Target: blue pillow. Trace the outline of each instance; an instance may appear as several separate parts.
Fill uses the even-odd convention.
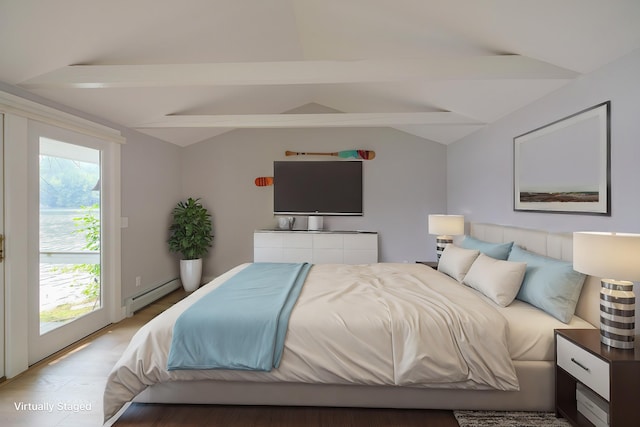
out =
[[[527,263],[525,275],[520,289],[516,298],[539,308],[565,323],[569,322],[574,314],[578,299],[585,279],[585,275],[574,270],[572,263],[542,256],[527,251],[514,244],[507,260]]]
[[[507,260],[513,244],[513,242],[498,244],[480,240],[470,236],[465,236],[464,240],[460,244],[459,246],[467,249],[475,249],[488,256],[500,260]]]

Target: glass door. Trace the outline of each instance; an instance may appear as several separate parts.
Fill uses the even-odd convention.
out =
[[[105,309],[102,240],[103,233],[102,173],[102,149],[81,136],[60,134],[42,126],[36,126],[37,131],[30,137],[32,174],[34,184],[32,200],[37,199],[30,209],[30,222],[34,224],[30,238],[33,245],[30,271],[36,273],[30,280],[29,364],[32,364],[108,324],[109,315]]]
[[[39,264],[39,334],[44,334],[77,319],[102,307],[100,239],[101,235],[100,218],[100,151],[42,137],[39,144]]]

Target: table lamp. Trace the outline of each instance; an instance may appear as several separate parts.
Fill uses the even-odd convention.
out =
[[[452,235],[457,235],[464,234],[464,215],[447,215],[435,214],[428,216],[428,228],[429,234],[437,235],[436,242],[436,247],[437,259],[439,260],[446,245],[453,242]]]
[[[634,349],[635,321],[635,298],[632,281],[640,281],[640,234],[636,234],[605,232],[574,232],[573,237],[573,264],[576,271],[601,278],[600,305],[600,328],[601,342],[611,347],[623,349]]]

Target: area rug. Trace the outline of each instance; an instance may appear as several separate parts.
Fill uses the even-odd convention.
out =
[[[563,418],[556,418],[554,413],[540,412],[520,412],[498,411],[453,411],[460,427],[483,427],[487,426],[508,427],[570,427],[569,422]]]

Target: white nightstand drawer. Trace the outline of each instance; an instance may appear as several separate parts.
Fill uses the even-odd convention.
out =
[[[265,232],[263,233],[254,233],[254,247],[265,248],[283,248],[283,234],[275,232],[271,233]]]
[[[320,233],[313,235],[313,245],[314,249],[338,249],[342,250],[344,246],[344,234],[330,234],[332,233],[324,234]]]
[[[377,243],[378,235],[376,234],[362,233],[364,234],[350,234],[344,236],[344,249],[365,250],[372,250],[377,248]]]
[[[343,249],[323,249],[325,248],[317,249],[314,248],[313,255],[312,263],[317,264],[340,264],[344,262],[344,253]]]
[[[300,248],[311,249],[313,246],[313,240],[311,235],[304,233],[283,233],[283,248]]]
[[[307,262],[311,262],[313,257],[312,254],[312,249],[308,248],[289,248],[285,247],[283,250],[283,258],[282,258],[285,262],[298,263]]]
[[[557,365],[607,400],[610,400],[609,371],[609,367],[608,363],[560,336],[557,336]]]
[[[284,262],[283,255],[283,248],[272,248],[254,247],[254,262]]]

